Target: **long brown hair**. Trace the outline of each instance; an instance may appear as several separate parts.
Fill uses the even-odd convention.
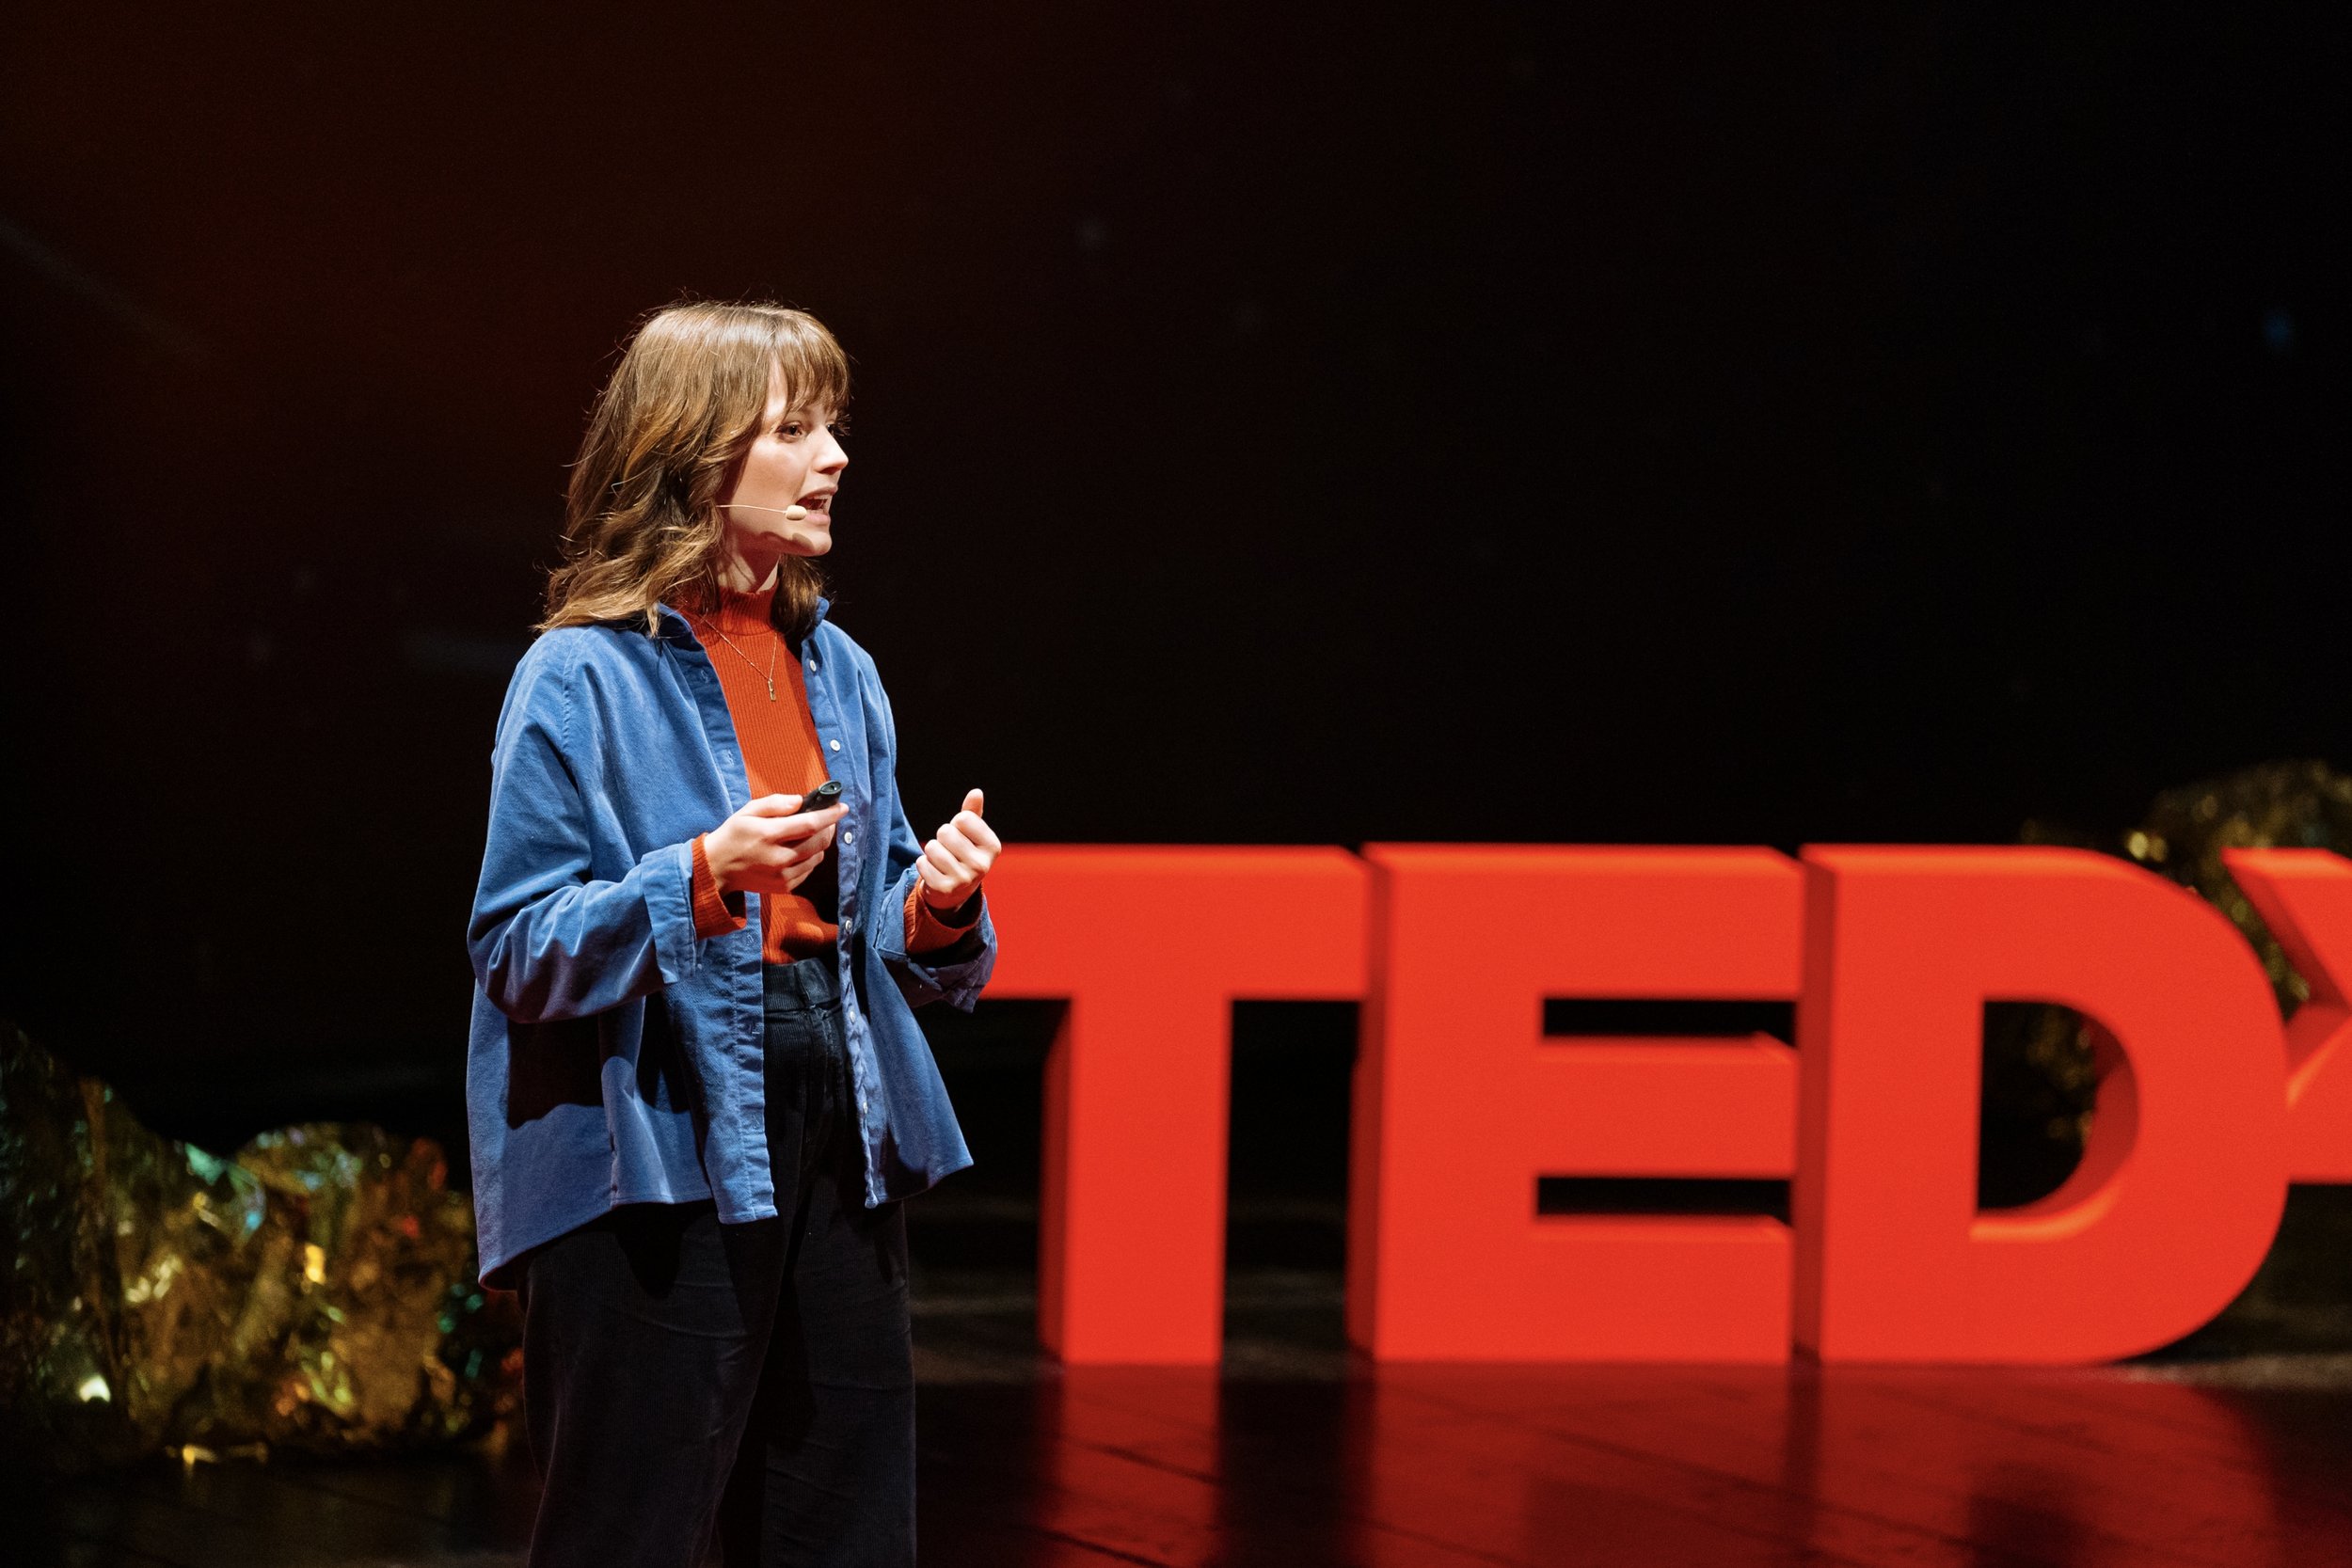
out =
[[[659,628],[658,603],[717,603],[717,562],[725,526],[718,502],[731,491],[767,405],[772,366],[781,370],[788,403],[839,409],[849,393],[849,359],[833,335],[813,315],[771,304],[687,302],[658,309],[638,327],[595,406],[568,487],[562,565],[550,574],[542,629],[641,617],[649,635]],[[781,562],[771,619],[796,645],[813,630],[823,580],[812,557],[786,556]]]

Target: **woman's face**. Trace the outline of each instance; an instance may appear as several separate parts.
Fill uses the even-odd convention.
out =
[[[836,410],[809,404],[790,404],[780,372],[771,374],[768,403],[734,489],[722,505],[727,519],[730,552],[749,569],[750,586],[762,586],[782,555],[821,556],[831,549],[831,507],[849,459],[831,429]],[[798,505],[807,515],[798,521],[785,516],[785,509]]]

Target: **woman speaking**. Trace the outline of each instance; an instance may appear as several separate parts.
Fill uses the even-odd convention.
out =
[[[681,304],[645,320],[599,398],[569,486],[564,563],[550,578],[543,633],[517,665],[497,726],[487,843],[468,939],[477,984],[469,1053],[469,1112],[483,1280],[521,1291],[528,1439],[546,1483],[530,1546],[532,1564],[698,1564],[715,1533],[728,1563],[911,1564],[914,1560],[914,1394],[902,1200],[971,1161],[912,1007],[942,998],[969,1010],[990,974],[996,943],[980,886],[1000,849],[978,790],[919,845],[897,797],[893,713],[871,657],[827,618],[819,573],[848,459],[833,430],[849,390],[847,356],[814,317],[769,305]]]

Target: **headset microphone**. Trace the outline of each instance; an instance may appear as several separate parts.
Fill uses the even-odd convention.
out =
[[[787,520],[797,521],[805,519],[809,514],[809,510],[796,503],[782,509],[757,506],[747,503],[722,503],[723,507],[768,511],[778,513]]]

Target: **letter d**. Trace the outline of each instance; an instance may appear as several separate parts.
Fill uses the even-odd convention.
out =
[[[2285,1043],[2266,981],[2251,952],[2217,912],[2151,873],[2084,850],[1809,847],[1805,970],[1799,1012],[1800,1153],[1795,1189],[1797,1340],[1826,1361],[2086,1362],[2125,1355],[2158,1346],[2207,1322],[2247,1283],[2272,1240],[2285,1197]],[[2086,1015],[2098,1028],[2104,1074],[2081,1165],[2058,1192],[2025,1209],[1979,1212],[1976,1203],[1982,1007],[1990,1000],[2056,1003]]]

